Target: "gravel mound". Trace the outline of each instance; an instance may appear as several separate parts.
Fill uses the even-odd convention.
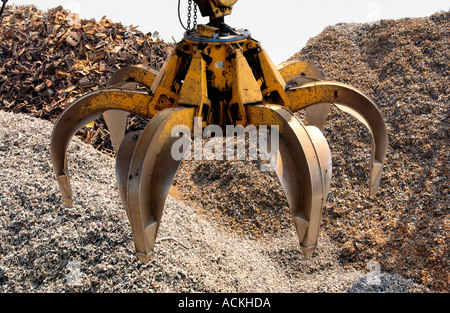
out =
[[[449,158],[450,61],[450,12],[446,11],[423,18],[408,18],[397,20],[384,20],[377,24],[342,24],[326,28],[322,33],[308,42],[307,46],[293,58],[310,60],[322,70],[327,80],[335,80],[355,86],[375,100],[384,115],[388,129],[390,147],[380,193],[374,199],[367,199],[361,183],[367,182],[366,172],[368,145],[366,131],[361,127],[355,125],[351,119],[336,112],[331,116],[325,135],[330,140],[334,164],[334,180],[330,198],[325,211],[324,230],[341,248],[340,255],[345,262],[364,267],[368,260],[376,259],[385,271],[401,274],[438,291],[450,292],[450,256],[449,243],[450,239],[449,182],[448,162]]]
[[[299,250],[295,233],[292,229],[269,239],[253,240],[237,235],[223,232],[215,222],[200,216],[196,209],[169,196],[153,259],[148,265],[144,265],[135,257],[131,231],[115,185],[114,159],[75,139],[69,149],[69,159],[75,196],[75,208],[67,208],[63,206],[51,168],[48,147],[52,123],[24,115],[0,112],[0,173],[1,177],[0,220],[0,292],[262,292],[424,292],[428,290],[400,277],[376,271],[378,282],[372,279],[374,272],[362,272],[342,266],[338,259],[338,248],[323,235],[317,252],[311,259],[305,259]]]

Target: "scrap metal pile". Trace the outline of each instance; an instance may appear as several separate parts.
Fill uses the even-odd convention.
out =
[[[0,31],[0,103],[3,110],[19,113],[19,112],[46,119],[55,120],[67,104],[80,95],[104,87],[111,76],[118,69],[129,65],[143,64],[159,70],[173,46],[160,40],[156,32],[145,34],[133,27],[115,23],[105,17],[99,21],[82,19],[59,7],[44,13],[31,6],[12,7],[8,5],[3,15],[3,22]],[[78,135],[86,142],[103,151],[112,152],[108,132],[101,118],[92,128],[82,129]],[[129,123],[130,129],[140,129],[146,125],[146,120],[135,116]]]

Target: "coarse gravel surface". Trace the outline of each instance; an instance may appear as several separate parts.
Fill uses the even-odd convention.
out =
[[[321,230],[337,245],[339,260],[344,264],[363,270],[371,260],[378,262],[383,271],[399,274],[441,292],[448,292],[450,287],[450,220],[448,183],[450,90],[450,12],[440,12],[428,17],[385,20],[370,24],[340,24],[328,27],[319,35],[310,39],[307,45],[290,59],[312,62],[323,72],[325,79],[353,85],[375,101],[385,118],[389,137],[389,149],[379,191],[375,197],[368,198],[368,168],[370,157],[370,134],[364,126],[348,115],[333,108],[324,131],[332,152],[333,172],[331,188],[324,210]],[[230,231],[240,233],[250,238],[266,237],[290,227],[291,220],[283,190],[274,173],[261,173],[258,162],[229,161],[217,162],[184,162],[177,176],[176,181],[186,198],[200,205],[204,214],[219,221],[226,220],[222,225]],[[305,117],[300,111],[299,118]]]
[[[169,196],[153,259],[148,265],[141,264],[135,256],[131,230],[115,186],[114,159],[75,138],[69,149],[69,159],[75,198],[74,208],[64,208],[52,170],[48,151],[52,127],[52,123],[25,115],[0,111],[0,173],[1,177],[0,218],[0,292],[256,292],[288,293],[293,292],[426,292],[430,290],[398,275],[371,271],[361,271],[341,266],[338,256],[338,250],[332,241],[323,235],[316,253],[309,260],[302,257],[293,227],[266,239],[254,240],[222,231],[215,221],[205,218],[194,208]]]
[[[370,258],[377,260],[385,271],[401,274],[436,291],[450,292],[450,248],[449,172],[450,68],[450,10],[419,18],[407,18],[396,20],[385,20],[370,24],[341,24],[328,27],[319,35],[309,41],[306,47],[292,58],[310,60],[322,70],[327,80],[334,80],[355,86],[374,100],[385,117],[389,135],[389,149],[380,193],[372,199],[367,199],[361,184],[367,181],[364,170],[367,164],[366,132],[349,118],[338,113],[332,114],[325,135],[329,138],[335,164],[335,180],[325,215],[323,229],[341,248],[341,259],[354,265],[359,264],[362,269]]]

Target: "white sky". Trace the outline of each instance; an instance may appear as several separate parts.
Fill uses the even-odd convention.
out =
[[[250,30],[253,38],[261,42],[263,46],[276,65],[289,58],[304,47],[309,38],[316,36],[327,26],[343,22],[356,22],[360,23],[371,22],[383,19],[396,19],[404,17],[420,17],[427,16],[442,10],[449,11],[450,4],[449,0],[375,0],[317,0],[313,1],[295,0],[239,0],[236,4],[232,15],[226,18],[226,23],[237,28],[246,28]],[[178,0],[152,0],[146,1],[126,0],[9,0],[9,4],[33,4],[42,10],[46,10],[61,5],[65,8],[80,14],[81,18],[94,18],[98,20],[105,16],[116,22],[121,22],[125,25],[133,25],[145,33],[157,30],[165,41],[172,41],[172,35],[178,42],[182,37],[184,31],[178,21],[177,8]],[[187,16],[187,0],[182,0],[182,17]],[[199,13],[199,23],[206,23],[208,19],[202,18]]]

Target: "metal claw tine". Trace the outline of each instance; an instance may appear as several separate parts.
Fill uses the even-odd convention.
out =
[[[110,110],[112,111],[107,111],[103,113],[103,117],[110,134],[111,143],[114,150],[117,152],[124,138],[127,125],[128,113],[129,112],[117,110]]]
[[[133,65],[120,69],[113,74],[106,86],[110,88],[120,85],[120,89],[134,90],[137,85],[140,84],[146,87],[150,91],[152,85],[159,72],[143,65]],[[106,111],[103,115],[106,124],[110,133],[111,141],[113,148],[117,152],[124,137],[127,123],[128,113],[123,111]]]
[[[325,188],[322,165],[327,163],[316,151],[315,144],[307,130],[292,112],[280,106],[271,105],[246,106],[246,108],[250,123],[258,127],[270,121],[272,125],[278,125],[280,138],[279,145],[279,151],[280,159],[275,169],[286,195],[297,232],[298,238],[305,256],[311,256],[317,245],[321,217],[325,194]],[[331,155],[327,158],[331,159]]]
[[[128,200],[127,198],[128,194],[128,190],[129,170],[132,157],[138,141],[142,134],[142,130],[137,132],[131,132],[125,135],[124,139],[118,150],[116,158],[116,177],[117,185],[121,199],[128,217],[129,213],[127,205]]]
[[[151,119],[138,140],[129,166],[126,201],[137,255],[142,262],[148,263],[155,245],[156,236],[158,231],[166,198],[177,170],[182,160],[175,159],[171,156],[173,143],[180,137],[172,137],[171,133],[175,126],[184,125],[193,130],[195,108],[175,108],[162,111]]]
[[[309,62],[297,61],[290,61],[282,64],[278,67],[281,74],[288,84],[289,88],[299,87],[307,83],[319,81],[323,81],[324,77],[321,71],[313,64]],[[331,111],[331,103],[319,103],[305,109],[306,115],[306,119],[309,125],[315,126],[323,131],[329,114]]]
[[[82,97],[68,106],[59,117],[55,125],[52,135],[50,147],[50,153],[54,171],[57,177],[59,185],[65,204],[69,206],[73,205],[72,200],[72,196],[66,152],[71,139],[77,131],[87,124],[96,119],[103,113],[108,110],[122,110],[143,116],[148,116],[148,105],[151,101],[152,97],[146,93],[116,89],[108,89],[93,92]]]
[[[324,80],[324,77],[320,70],[313,64],[309,62],[299,61],[290,61],[280,64],[277,68],[285,82],[288,82],[298,76],[304,77],[308,77],[313,78],[319,80]]]
[[[80,98],[68,106],[58,118],[52,134],[50,149],[51,160],[64,203],[73,207],[73,194],[70,181],[67,151],[71,139],[79,129],[102,115],[109,131],[112,145],[117,154],[116,163],[116,177],[118,190],[130,223],[137,257],[144,263],[149,263],[153,254],[167,196],[181,162],[190,155],[192,132],[208,137],[229,134],[230,126],[252,132],[259,127],[259,148],[249,152],[250,159],[259,152],[270,157],[270,164],[277,174],[286,196],[301,249],[306,257],[310,257],[317,248],[322,211],[330,189],[332,172],[332,158],[329,146],[323,133],[332,105],[354,117],[368,128],[372,141],[370,167],[370,195],[374,195],[379,185],[388,147],[388,137],[385,122],[377,106],[361,92],[350,86],[334,82],[326,82],[320,70],[312,63],[300,61],[288,61],[276,67],[260,43],[251,37],[250,30],[230,27],[224,21],[224,17],[230,14],[237,0],[189,0],[188,21],[191,6],[194,2],[194,21],[198,9],[204,17],[210,17],[209,25],[197,25],[185,33],[183,39],[174,45],[163,45],[157,56],[140,58],[143,63],[156,65],[169,54],[159,72],[143,65],[133,65],[117,70],[110,79],[106,89],[92,92]],[[150,119],[143,131],[126,133],[129,113]],[[307,125],[303,125],[295,113],[305,109]],[[195,159],[204,154],[195,144],[194,151]],[[271,127],[269,139],[266,126]]]
[[[113,74],[108,83],[107,87],[111,87],[128,81],[138,83],[144,86],[150,90],[154,81],[158,74],[156,70],[152,69],[143,65],[133,65],[118,70]]]
[[[331,183],[332,175],[332,158],[330,149],[327,141],[320,129],[314,126],[304,126],[310,137],[317,155],[321,167],[321,171],[323,180],[323,205],[324,207],[327,198]]]
[[[345,84],[334,82],[315,82],[305,84],[300,87],[289,89],[287,92],[291,100],[289,109],[294,112],[320,103],[327,102],[334,104],[339,109],[351,115],[366,126],[371,135],[372,141],[372,145],[370,167],[370,172],[369,195],[372,196],[376,193],[380,182],[382,169],[385,161],[388,147],[388,136],[385,122],[383,117],[376,104],[359,91],[352,87]]]

